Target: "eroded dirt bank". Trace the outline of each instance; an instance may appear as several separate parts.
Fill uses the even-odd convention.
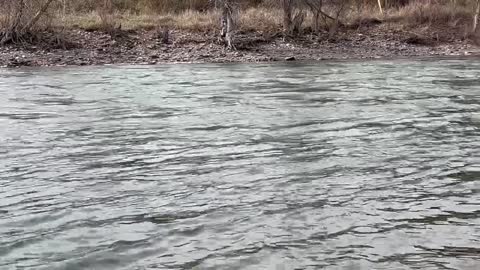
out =
[[[79,29],[67,30],[61,35],[46,34],[42,41],[18,43],[0,46],[0,67],[34,66],[93,65],[116,64],[150,64],[184,62],[254,62],[296,60],[354,59],[373,58],[448,56],[480,55],[480,49],[470,40],[449,35],[439,37],[433,33],[429,36],[419,36],[409,32],[375,28],[366,28],[362,29],[347,29],[333,36],[326,33],[316,36],[307,34],[293,40],[285,40],[278,34],[240,33],[237,39],[237,51],[226,50],[214,33],[194,33],[182,31],[172,31],[166,44],[161,32],[153,31],[118,31],[114,34],[96,31],[87,31]]]

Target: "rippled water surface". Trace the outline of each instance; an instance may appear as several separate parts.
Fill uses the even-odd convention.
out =
[[[12,70],[0,70],[0,269],[406,269],[480,269],[480,62],[476,60],[402,61],[342,62],[312,64],[200,65],[134,66]]]

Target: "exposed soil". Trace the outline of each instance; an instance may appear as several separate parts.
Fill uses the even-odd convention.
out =
[[[380,25],[372,25],[363,27],[342,29],[335,35],[326,32],[319,35],[305,34],[300,38],[285,40],[280,34],[240,33],[236,40],[237,50],[233,51],[227,50],[213,32],[205,33],[194,33],[183,31],[171,31],[167,44],[163,34],[157,31],[117,31],[110,33],[95,31],[87,31],[80,29],[67,30],[62,33],[43,33],[41,40],[33,39],[23,42],[0,46],[0,66],[7,67],[31,66],[93,65],[116,64],[151,64],[181,62],[254,62],[300,60],[351,59],[411,57],[480,55],[480,49],[470,40],[459,37],[456,33],[447,33],[441,30],[433,31],[429,29],[411,31],[394,29]]]

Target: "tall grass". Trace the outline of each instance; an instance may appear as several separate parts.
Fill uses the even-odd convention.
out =
[[[467,4],[463,5],[456,4],[452,1],[442,4],[432,4],[432,2],[423,1],[409,3],[410,4],[400,8],[391,10],[388,15],[389,20],[394,21],[398,21],[412,25],[422,25],[426,24],[435,25],[447,25],[454,26],[461,24],[469,23],[473,14],[473,7]]]
[[[204,11],[213,7],[215,7],[215,0],[111,0],[112,3],[116,10],[123,11],[127,11],[133,13],[175,13],[182,12],[186,10],[200,11]],[[88,12],[96,9],[99,3],[103,1],[95,0],[66,0],[67,9],[71,12]],[[264,0],[243,0],[238,2],[243,6],[254,7],[266,1]]]
[[[164,27],[196,31],[219,29],[219,15],[213,2],[209,0],[59,0],[54,2],[49,11],[36,26],[37,30],[51,25],[64,28],[77,27],[88,29],[109,29],[120,26],[124,29],[143,29]],[[374,18],[381,21],[409,25],[443,25],[453,27],[459,25],[471,27],[476,0],[388,0],[384,2],[389,4],[382,15],[377,7],[378,0],[323,0],[324,6],[324,11],[333,15],[336,7],[339,3],[348,3],[346,10],[341,15],[340,20],[346,24],[367,18]],[[239,15],[239,29],[245,31],[278,31],[282,29],[282,11],[279,5],[282,1],[278,0],[242,0]],[[45,0],[0,0],[0,34],[6,30],[14,28],[26,23]],[[303,27],[309,27],[312,22],[311,15],[305,8],[307,15]],[[307,6],[299,4],[295,8],[301,9]],[[24,3],[21,13],[19,3]]]

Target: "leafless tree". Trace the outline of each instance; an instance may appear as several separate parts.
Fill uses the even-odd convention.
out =
[[[377,0],[378,6],[381,14],[382,13],[383,15],[384,11],[382,5],[382,1],[381,0]]]
[[[320,31],[320,16],[322,12],[323,6],[323,0],[304,0],[304,1],[306,5],[309,9],[312,14],[313,17],[312,28],[316,34]]]
[[[332,2],[331,4],[328,0],[303,0],[303,3],[307,6],[311,13],[313,17],[312,26],[312,28],[317,34],[320,30],[320,19],[322,19],[325,25],[328,26],[330,21],[331,22],[335,23],[335,18],[328,14],[327,13],[324,9],[325,4],[329,4],[332,6]]]
[[[1,36],[0,45],[2,45],[11,41],[15,38],[19,39],[24,35],[30,31],[37,23],[41,17],[45,14],[47,10],[54,0],[46,0],[38,6],[38,9],[33,11],[33,16],[25,20],[25,17],[28,10],[26,9],[31,9],[33,5],[26,5],[28,4],[26,0],[10,0],[9,10],[11,14],[8,14],[10,17],[9,21]]]
[[[285,34],[291,34],[292,31],[293,17],[294,0],[282,0],[283,16],[283,29]]]
[[[237,4],[232,0],[219,0],[222,14],[221,19],[221,35],[228,49],[232,50],[236,50],[234,42],[236,28],[237,26],[237,16],[238,8]]]
[[[285,37],[289,36],[293,36],[299,33],[306,16],[305,12],[300,8],[299,9],[300,0],[282,0],[283,18],[283,29]]]
[[[476,3],[476,7],[474,16],[473,25],[473,31],[475,34],[478,30],[478,22],[480,14],[480,0],[477,0]]]

